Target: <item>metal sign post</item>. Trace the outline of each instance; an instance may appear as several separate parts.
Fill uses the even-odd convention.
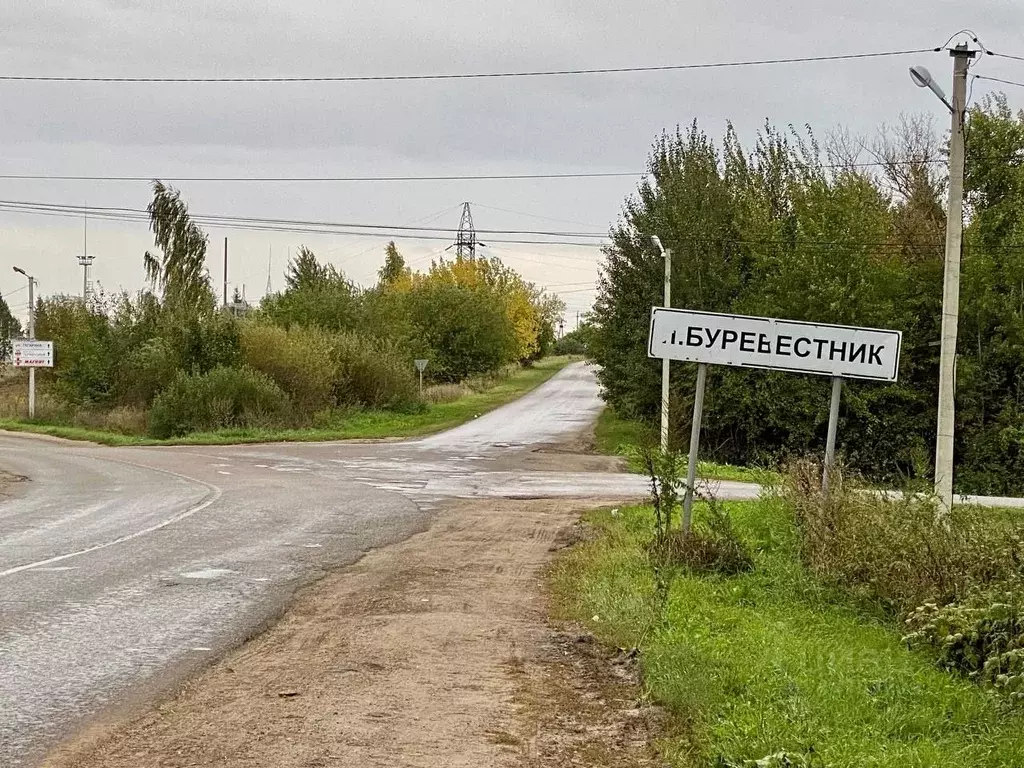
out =
[[[423,391],[423,373],[429,361],[426,359],[416,359],[414,362],[416,368],[419,374],[419,393],[420,399],[422,399]]]
[[[698,366],[693,415],[688,460],[687,484],[685,490],[683,512],[683,530],[688,533],[691,527],[692,515],[692,508],[698,461],[700,435],[707,370],[707,364],[699,364]]]
[[[828,495],[831,474],[833,470],[835,461],[835,451],[842,386],[843,381],[842,377],[837,376],[832,378],[832,389],[829,420],[826,444],[825,461],[823,473],[822,490],[824,495]]]
[[[899,331],[653,307],[652,311],[648,353],[649,357],[698,363],[698,372],[683,515],[684,530],[689,530],[697,464],[707,365],[722,365],[830,376],[833,381],[823,483],[824,491],[828,490],[829,475],[834,468],[839,409],[843,379],[850,378],[889,382],[897,381],[902,335]]]

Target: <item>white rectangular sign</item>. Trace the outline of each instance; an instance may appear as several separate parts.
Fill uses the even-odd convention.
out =
[[[748,367],[883,381],[897,381],[902,332],[897,331],[671,309],[653,307],[652,311],[649,344],[649,357],[710,364]]]
[[[15,367],[54,367],[53,341],[15,340],[11,343],[13,347],[12,354],[13,362]]]

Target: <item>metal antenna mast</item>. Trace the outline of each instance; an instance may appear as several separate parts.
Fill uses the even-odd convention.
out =
[[[82,294],[83,302],[87,301],[90,290],[89,270],[96,256],[88,255],[88,223],[87,210],[85,208],[83,226],[83,253],[78,258],[78,263],[83,269],[83,289]]]
[[[458,233],[455,244],[457,258],[462,259],[466,258],[470,260],[475,259],[476,253],[476,248],[478,244],[470,206],[470,202],[464,202]]]

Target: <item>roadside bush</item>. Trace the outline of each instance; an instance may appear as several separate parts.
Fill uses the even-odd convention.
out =
[[[178,358],[167,339],[155,336],[128,353],[118,373],[117,383],[118,399],[122,402],[140,406],[147,406],[165,386],[173,380],[178,370]]]
[[[677,453],[666,453],[654,447],[632,447],[628,453],[632,461],[643,467],[650,480],[650,497],[654,515],[654,535],[647,547],[659,586],[666,589],[672,578],[666,570],[680,567],[692,572],[713,573],[734,575],[752,570],[754,566],[753,554],[748,544],[741,538],[723,505],[710,494],[699,494],[706,510],[698,519],[693,519],[688,533],[676,527],[673,522],[687,484],[682,474],[686,466],[686,457]]]
[[[917,608],[906,621],[909,632],[903,639],[911,649],[927,649],[934,653],[941,668],[964,674],[976,681],[1008,696],[1014,705],[1024,704],[1024,612],[1021,607],[1019,593],[1005,592],[966,602],[942,606],[932,602]]]
[[[551,349],[551,353],[555,355],[566,355],[581,356],[587,354],[587,347],[582,330],[577,330],[566,334],[555,342]]]
[[[703,513],[700,518],[694,520],[690,531],[686,533],[678,529],[670,531],[659,543],[654,542],[655,555],[668,563],[682,567],[693,573],[714,573],[727,576],[732,576],[754,570],[754,557],[750,547],[740,536],[726,510],[718,500],[709,497],[702,509]]]
[[[250,322],[240,324],[240,342],[244,364],[268,376],[290,396],[296,409],[304,413],[313,413],[332,406],[337,373],[332,353],[333,334],[318,328],[293,327],[289,329],[270,325]]]
[[[825,498],[820,489],[821,466],[809,461],[792,464],[784,480],[783,497],[793,510],[800,537],[800,554],[805,565],[825,580],[849,590],[863,598],[881,603],[887,610],[905,614],[930,601],[943,606],[1017,580],[1024,572],[1024,528],[1018,520],[977,508],[958,506],[938,523],[936,501],[912,494],[890,495],[857,491],[843,487],[841,476],[834,479],[832,492]]]
[[[180,372],[174,381],[155,399],[150,412],[149,429],[151,435],[158,438],[166,438],[199,432],[228,428],[241,428],[284,425],[290,415],[290,401],[287,395],[269,376],[247,368],[237,369],[220,367],[204,374],[188,374]]]
[[[407,354],[394,342],[384,339],[376,339],[344,331],[334,337],[332,353],[336,372],[334,388],[334,398],[337,406],[360,406],[370,408],[401,408],[413,406],[417,400],[418,385],[413,365]]]

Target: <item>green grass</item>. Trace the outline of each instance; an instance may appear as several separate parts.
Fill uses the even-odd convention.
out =
[[[417,413],[366,410],[353,412],[338,425],[328,428],[290,429],[227,429],[209,433],[195,433],[183,437],[163,440],[56,424],[0,419],[0,430],[37,433],[73,440],[89,441],[112,446],[143,445],[220,445],[269,442],[309,442],[354,439],[377,439],[421,436],[452,428],[514,400],[550,379],[575,358],[564,356],[545,358],[529,368],[519,369],[510,377],[483,391],[467,395],[449,403],[428,405],[425,411]]]
[[[899,630],[880,616],[861,613],[818,584],[800,566],[794,554],[795,533],[783,509],[773,501],[730,503],[729,509],[742,533],[758,551],[756,571],[733,578],[681,575],[673,583],[663,621],[654,599],[652,577],[642,549],[651,525],[648,508],[623,509],[616,518],[604,511],[590,516],[602,535],[566,554],[553,571],[554,590],[563,616],[585,622],[601,639],[619,647],[641,647],[645,685],[652,697],[678,715],[682,735],[665,737],[662,750],[673,766],[714,766],[716,759],[753,760],[783,751],[803,756],[814,754],[813,766],[890,768],[954,766],[991,767],[1024,766],[1024,719],[1000,713],[992,697],[971,683],[938,670],[927,656],[910,652],[901,644]]]
[[[599,454],[626,456],[632,447],[658,444],[659,436],[657,429],[652,425],[642,422],[621,418],[610,407],[606,407],[600,414],[595,427],[595,449]],[[738,466],[707,461],[698,461],[698,476],[705,479],[770,484],[776,481],[779,475],[768,470]],[[629,471],[641,474],[645,471],[636,461],[630,460],[628,464]]]

